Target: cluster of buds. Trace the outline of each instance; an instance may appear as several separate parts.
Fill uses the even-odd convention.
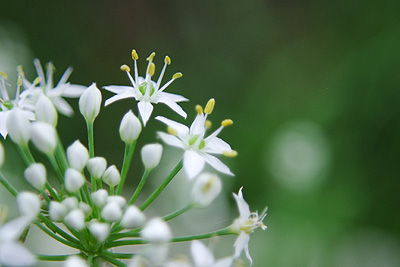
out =
[[[147,179],[158,165],[167,159],[163,158],[163,145],[156,143],[143,145],[140,152],[144,171],[134,192],[129,192],[125,186],[127,178],[135,180],[129,173],[137,141],[150,118],[156,103],[163,103],[186,119],[186,113],[177,103],[189,100],[182,96],[165,92],[166,88],[175,80],[183,76],[177,72],[166,84],[161,85],[167,65],[171,65],[171,59],[166,55],[161,73],[157,81],[152,81],[155,71],[154,52],[147,58],[148,64],[145,76],[139,77],[137,67],[138,53],[133,49],[134,70],[132,75],[130,67],[124,65],[120,68],[127,73],[132,86],[105,86],[104,89],[116,94],[104,102],[106,106],[121,99],[134,98],[138,103],[138,117],[131,109],[123,116],[119,129],[120,138],[125,144],[124,158],[120,168],[107,162],[105,158],[94,153],[94,124],[102,106],[102,94],[95,83],[86,87],[67,82],[72,70],[68,68],[56,86],[53,85],[53,64],[48,63],[46,77],[38,59],[34,61],[38,76],[32,83],[27,80],[20,66],[15,99],[9,99],[5,74],[0,72],[0,132],[5,140],[8,135],[19,149],[21,155],[27,166],[23,175],[35,192],[22,192],[13,186],[1,171],[5,161],[5,150],[0,142],[0,182],[17,200],[21,216],[5,224],[0,220],[0,264],[9,266],[34,265],[36,261],[65,261],[65,266],[98,266],[106,262],[116,266],[233,266],[243,251],[252,263],[248,247],[250,235],[257,228],[267,228],[262,222],[266,214],[266,210],[259,216],[257,212],[250,212],[249,207],[243,197],[242,188],[234,196],[239,209],[240,216],[225,228],[208,233],[200,233],[177,237],[171,232],[170,220],[194,208],[204,208],[212,204],[222,190],[222,179],[214,172],[203,172],[206,163],[214,170],[225,175],[233,176],[232,171],[216,156],[235,157],[237,153],[229,144],[218,137],[222,129],[234,123],[229,119],[222,121],[220,127],[210,134],[211,122],[207,119],[214,109],[215,99],[210,99],[204,107],[196,105],[196,117],[190,127],[162,116],[154,118],[167,126],[167,132],[158,132],[157,136],[166,144],[183,150],[181,159],[155,190],[146,197],[142,191]],[[192,183],[192,197],[184,207],[166,215],[150,216],[145,211],[182,169]],[[70,116],[75,112],[63,97],[79,98],[79,109],[87,124],[87,146],[77,139],[65,149],[57,131],[58,115]],[[32,223],[45,233],[64,245],[76,249],[76,253],[68,255],[34,255],[18,241],[28,238],[26,230]],[[232,234],[238,236],[231,255],[216,261],[212,252],[199,239]],[[174,242],[191,242],[191,258],[179,259],[169,256],[169,245]],[[118,246],[141,245],[132,253],[118,253]],[[48,163],[41,162],[30,152],[33,146],[48,159]],[[48,172],[45,166],[51,166],[53,172]],[[4,217],[0,206],[0,219]]]

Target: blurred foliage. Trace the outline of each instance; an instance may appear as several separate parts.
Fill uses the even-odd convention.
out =
[[[217,104],[211,118],[215,125],[225,118],[232,118],[235,124],[220,135],[240,152],[236,159],[227,159],[236,176],[225,190],[234,192],[243,184],[245,197],[253,208],[261,210],[268,203],[270,212],[265,222],[270,228],[253,236],[250,248],[257,266],[399,266],[400,232],[398,201],[399,190],[400,108],[400,5],[398,1],[319,1],[315,0],[189,1],[159,1],[5,1],[0,11],[0,25],[24,34],[33,55],[44,62],[53,60],[60,76],[69,65],[73,65],[75,70],[70,79],[74,83],[89,85],[95,81],[99,87],[111,84],[129,84],[126,75],[119,70],[121,64],[131,64],[130,51],[134,47],[140,55],[139,67],[142,74],[145,69],[144,58],[153,51],[157,52],[155,62],[159,69],[166,54],[171,57],[172,63],[167,70],[167,77],[178,71],[183,73],[184,77],[172,85],[170,90],[188,97],[192,102],[181,104],[189,115],[188,122],[194,117],[194,104],[204,104],[213,96]],[[329,148],[326,152],[329,161],[314,184],[306,188],[285,186],[271,171],[270,166],[276,142],[288,123],[311,122],[317,126],[322,137]],[[121,118],[128,109],[136,110],[136,104],[131,100],[126,100],[105,108],[96,124],[98,153],[112,159],[117,166],[122,160],[123,143],[119,141],[117,129]],[[83,121],[72,125],[69,119],[60,117],[60,132],[67,145],[76,139],[85,140],[85,135],[74,130],[85,126]],[[159,122],[151,121],[144,131],[142,144],[155,141],[154,130],[160,128]],[[165,107],[156,106],[155,113],[183,121]],[[308,157],[288,158],[298,164],[307,164]],[[33,66],[25,66],[30,78],[34,78]],[[104,100],[111,95],[103,91]]]

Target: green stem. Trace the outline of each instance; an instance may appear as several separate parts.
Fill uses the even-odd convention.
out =
[[[57,233],[69,241],[78,245],[79,245],[79,241],[68,234],[61,229],[52,222],[45,216],[42,214],[40,212],[38,216],[40,220],[42,220],[46,225],[46,226],[54,232]]]
[[[60,201],[60,199],[58,195],[47,181],[46,180],[45,186],[47,190],[48,190],[50,194],[53,198],[54,200],[59,201]]]
[[[67,260],[68,257],[73,256],[79,255],[79,254],[61,255],[45,255],[40,254],[36,255],[37,259],[43,261],[63,261]]]
[[[181,209],[171,213],[167,215],[162,218],[165,221],[167,221],[176,217],[193,208],[195,206],[191,203]]]
[[[28,146],[22,147],[20,147],[18,146],[20,153],[23,158],[23,159],[28,166],[33,163],[35,162],[35,161],[30,151]]]
[[[58,178],[61,184],[65,183],[64,182],[64,173],[61,168],[57,162],[55,157],[54,155],[50,155],[48,158],[52,166],[55,171]]]
[[[68,246],[75,248],[79,250],[82,250],[82,248],[80,245],[62,238],[59,236],[55,234],[47,228],[42,225],[38,220],[34,220],[34,222],[33,223],[44,232],[53,238],[61,243],[62,243]]]
[[[17,197],[18,193],[18,192],[7,180],[2,174],[0,171],[0,183],[15,197]]]
[[[100,258],[101,257],[107,261],[119,267],[124,267],[128,265],[114,258],[114,254],[106,251],[102,251],[100,254]]]
[[[125,150],[124,155],[123,164],[121,172],[121,181],[118,186],[117,191],[117,195],[121,195],[125,181],[126,177],[130,167],[132,159],[136,144],[136,140],[131,144],[126,144],[125,146]]]
[[[144,172],[140,182],[131,198],[128,204],[128,205],[132,205],[134,203],[142,189],[151,171],[152,170],[145,170],[145,172]]]
[[[62,173],[66,173],[65,172],[68,167],[68,162],[66,156],[65,151],[62,144],[58,136],[58,141],[57,146],[55,152],[55,156],[58,163],[60,167]]]
[[[94,126],[93,128],[94,122],[90,122],[86,120],[88,136],[88,138],[89,154],[90,158],[93,158],[94,156]]]
[[[183,166],[183,160],[181,160],[171,172],[161,185],[150,195],[142,205],[140,208],[143,211],[151,204],[166,187],[169,183],[176,175],[181,169]]]

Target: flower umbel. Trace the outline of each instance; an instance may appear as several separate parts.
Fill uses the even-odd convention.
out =
[[[197,115],[190,128],[184,125],[161,116],[157,116],[156,119],[166,124],[169,128],[170,135],[159,131],[158,133],[159,137],[167,144],[185,150],[183,157],[184,168],[190,179],[193,178],[201,172],[206,162],[215,169],[223,173],[230,175],[234,175],[227,166],[218,159],[210,154],[221,154],[227,156],[236,156],[236,151],[232,150],[229,144],[216,136],[223,130],[223,128],[232,124],[232,120],[224,120],[219,128],[207,137],[205,135],[209,124],[207,120],[208,115],[212,113],[215,103],[215,99],[210,99],[205,107],[204,112],[201,106],[196,106]]]
[[[121,70],[126,72],[133,86],[116,86],[118,85],[105,86],[104,89],[116,94],[116,95],[106,100],[105,105],[106,106],[116,101],[127,98],[135,98],[138,102],[138,107],[144,126],[145,126],[153,110],[153,104],[164,103],[177,113],[186,119],[186,113],[176,102],[189,101],[185,97],[178,95],[164,92],[165,89],[175,80],[183,76],[180,72],[173,75],[172,79],[162,86],[160,85],[165,72],[166,66],[171,64],[171,60],[167,55],[164,61],[165,63],[157,82],[152,80],[155,70],[155,64],[152,62],[155,55],[154,51],[147,59],[148,64],[145,78],[138,76],[137,62],[138,56],[137,52],[133,49],[132,54],[132,58],[134,61],[134,78],[130,73],[130,68],[126,65],[121,66]]]

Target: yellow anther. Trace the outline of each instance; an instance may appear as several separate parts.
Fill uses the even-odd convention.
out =
[[[210,99],[206,105],[205,110],[204,108],[204,113],[211,114],[214,108],[215,104],[215,99],[211,98],[213,99]]]
[[[21,65],[19,65],[16,67],[18,74],[23,75],[24,71],[23,66]]]
[[[221,126],[225,127],[229,126],[233,124],[233,121],[230,119],[226,119],[221,122]]]
[[[169,56],[166,56],[164,62],[169,65],[171,64],[171,60]]]
[[[18,76],[17,84],[18,86],[22,86],[22,81],[21,76]]]
[[[132,52],[132,58],[133,60],[137,60],[139,58],[137,53],[135,49],[133,49]]]
[[[224,151],[222,154],[223,156],[228,157],[236,157],[238,154],[238,152],[234,150],[230,150],[232,151]]]
[[[3,78],[8,79],[8,77],[7,73],[3,72],[0,72],[0,76],[5,77]]]
[[[210,129],[212,125],[212,122],[210,120],[206,120],[205,123],[205,127],[208,129]]]
[[[146,59],[147,61],[152,62],[155,55],[156,55],[155,52],[152,52],[150,56]]]
[[[203,113],[203,109],[200,105],[196,105],[195,109],[196,109],[197,114],[200,115]]]
[[[172,78],[175,79],[181,78],[183,75],[182,73],[178,72],[179,73],[175,73]]]
[[[177,136],[177,134],[176,130],[171,127],[167,127],[167,132],[172,135]]]
[[[40,83],[40,79],[41,81],[40,77],[36,77],[33,82],[33,83],[35,86]]]
[[[155,72],[155,64],[151,62],[150,61],[147,71],[147,73],[151,75],[149,76],[153,76]]]
[[[125,65],[123,65],[119,68],[123,71],[130,72],[130,67],[124,64]]]

